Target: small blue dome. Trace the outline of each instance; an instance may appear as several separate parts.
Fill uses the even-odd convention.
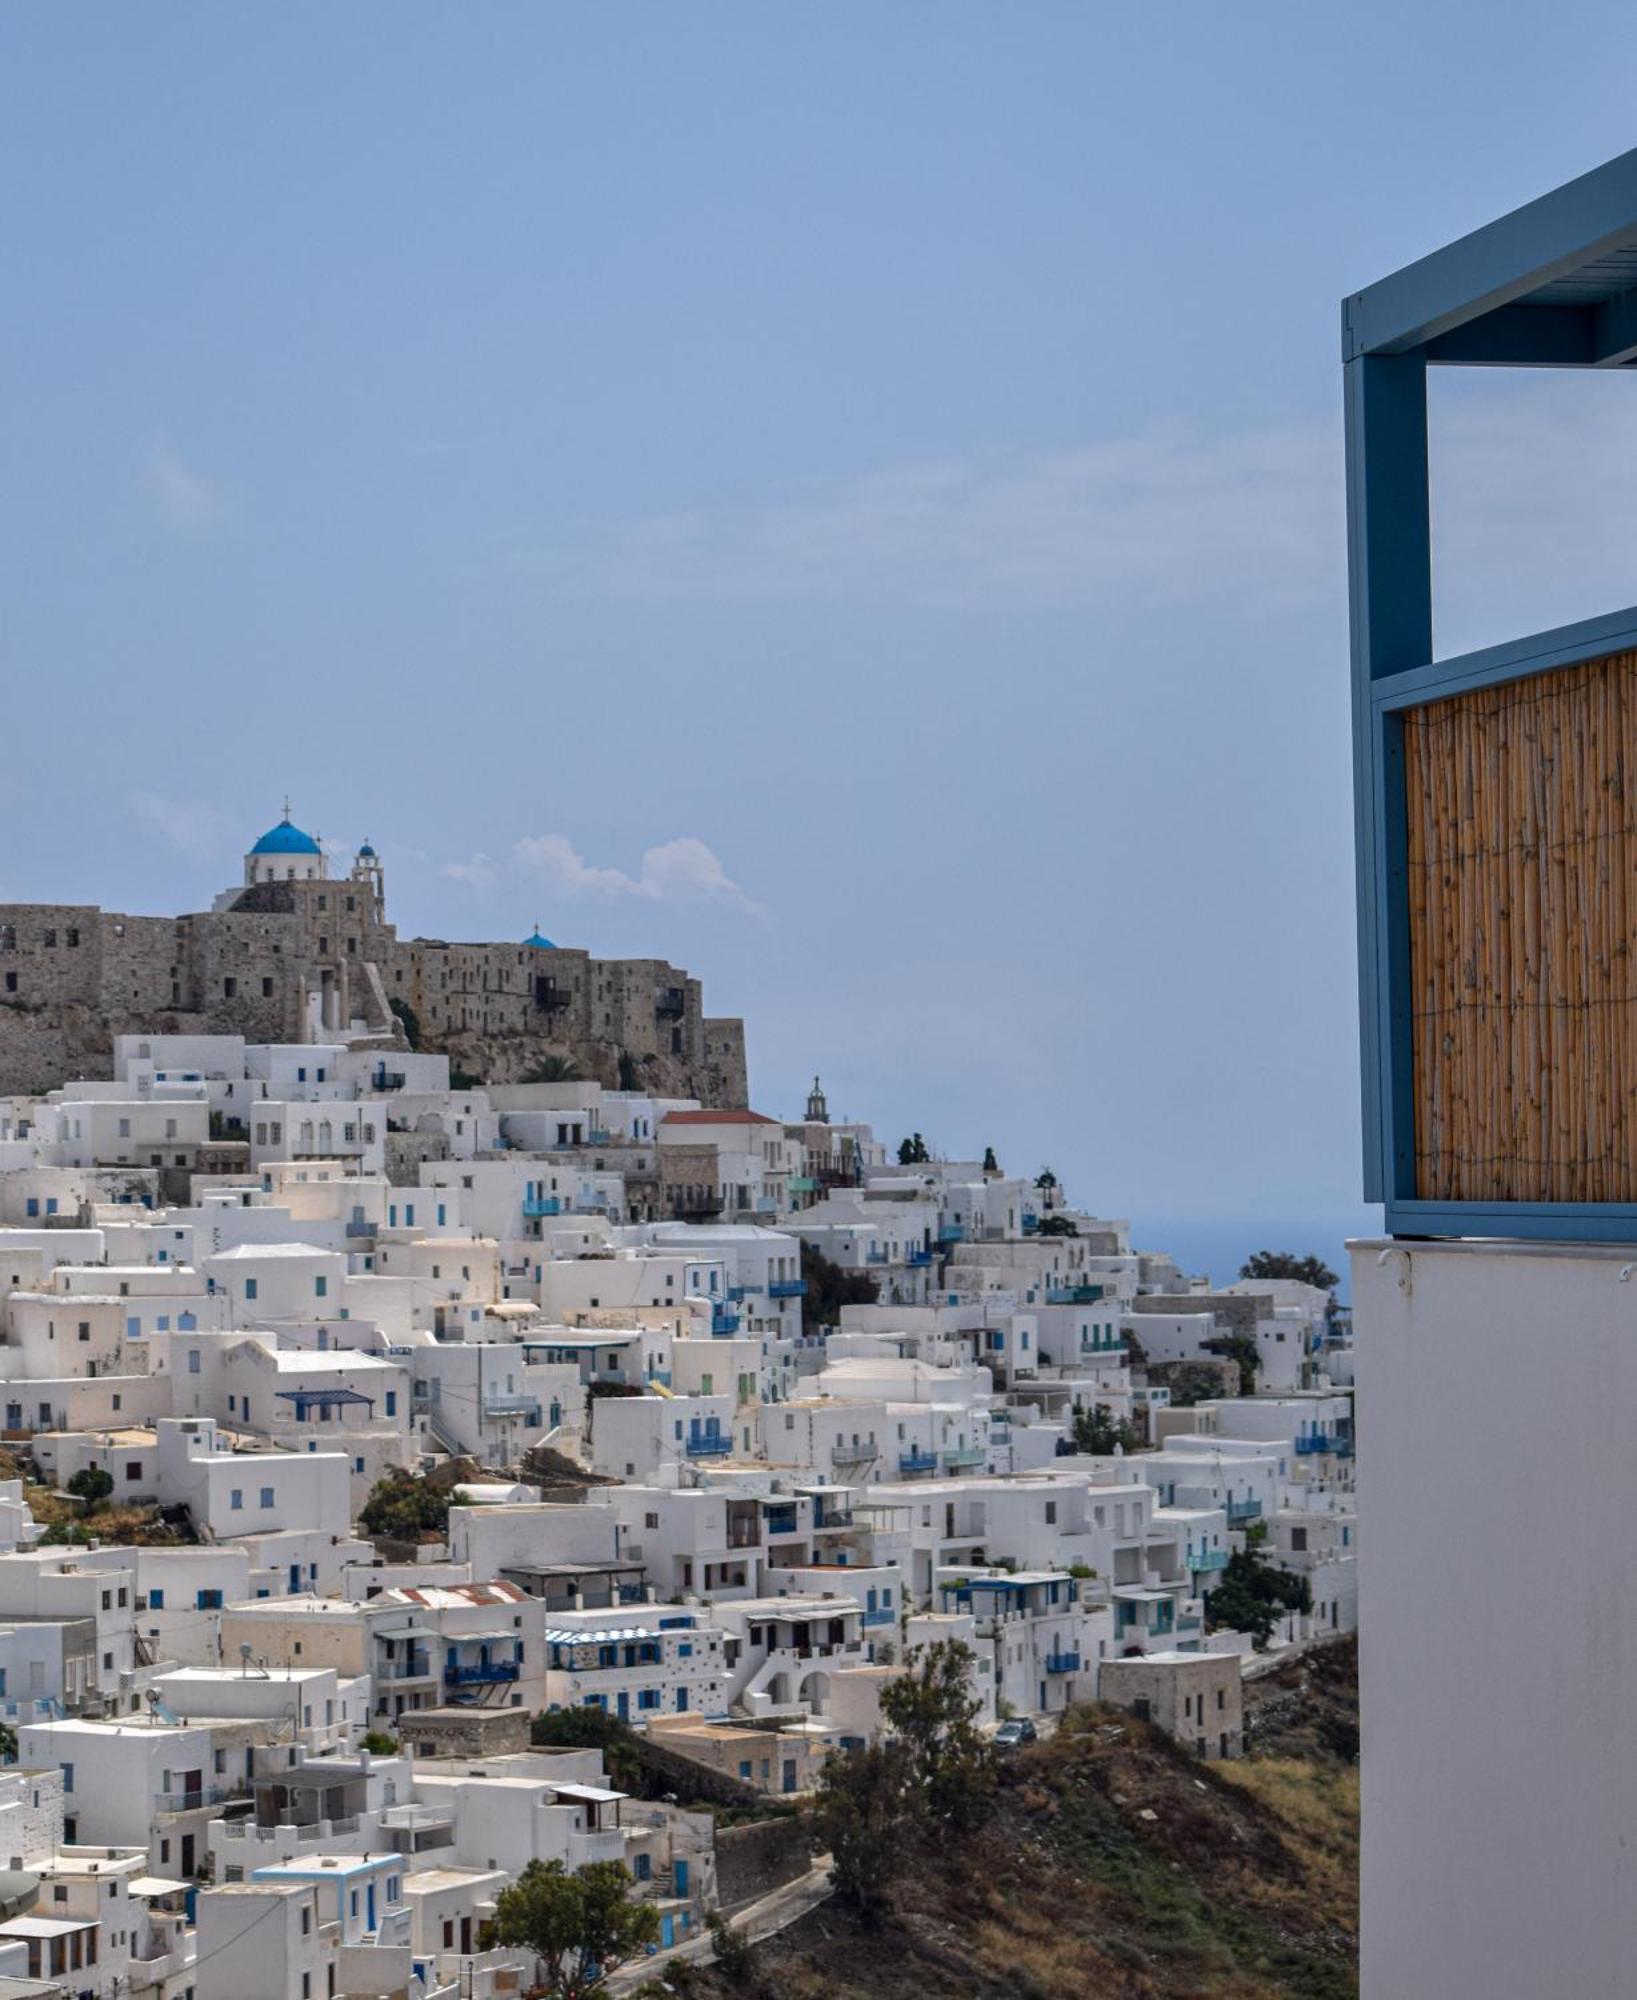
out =
[[[539,949],[555,949],[554,941],[542,935],[537,928],[530,936],[523,941],[525,947]]]
[[[372,845],[367,841],[358,849],[357,859],[375,859],[376,855]]]
[[[250,851],[255,854],[321,855],[321,849],[312,836],[297,828],[286,818],[259,838]]]

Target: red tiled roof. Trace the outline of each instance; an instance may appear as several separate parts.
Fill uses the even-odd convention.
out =
[[[671,1111],[661,1119],[661,1124],[720,1125],[765,1123],[774,1125],[779,1121],[747,1109],[722,1110]]]

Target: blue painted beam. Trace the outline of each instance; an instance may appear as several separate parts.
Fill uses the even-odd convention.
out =
[[[1388,813],[1396,732],[1376,713],[1371,691],[1376,681],[1426,664],[1432,655],[1432,602],[1425,365],[1419,356],[1363,356],[1345,369],[1348,539],[1354,708],[1356,860],[1359,884],[1359,962],[1365,1199],[1380,1202],[1391,1192],[1411,1192],[1403,1180],[1409,1056],[1398,1051],[1391,1015],[1408,990],[1391,913],[1402,908],[1402,855],[1392,847]]]
[[[1632,151],[1449,244],[1347,299],[1344,305],[1343,360],[1349,362],[1363,354],[1404,354],[1571,275],[1610,253],[1637,247],[1637,151]]]

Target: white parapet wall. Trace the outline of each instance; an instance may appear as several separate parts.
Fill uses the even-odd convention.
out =
[[[1358,1392],[1363,1818],[1362,1980],[1365,2000],[1541,2000],[1549,1994],[1624,1995],[1637,1991],[1637,1795],[1631,1750],[1637,1728],[1637,1248],[1403,1241],[1352,1246]]]

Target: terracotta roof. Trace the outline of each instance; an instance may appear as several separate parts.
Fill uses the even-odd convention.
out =
[[[660,1120],[662,1124],[696,1125],[751,1124],[760,1123],[775,1124],[779,1121],[747,1109],[721,1110],[670,1111]]]

